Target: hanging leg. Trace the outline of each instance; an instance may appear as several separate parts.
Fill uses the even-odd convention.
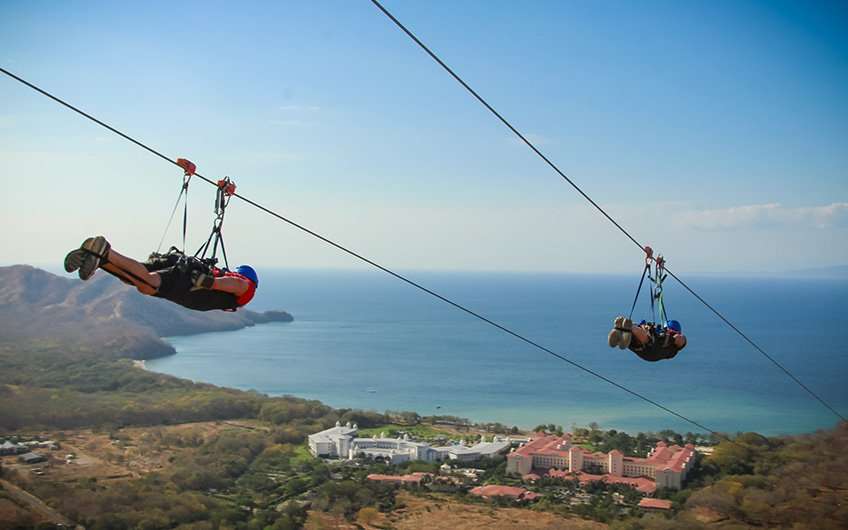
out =
[[[625,320],[625,316],[617,316],[614,321],[614,327],[610,332],[608,336],[608,342],[609,346],[613,348],[619,345],[623,337],[623,324]]]
[[[125,256],[112,249],[110,249],[106,262],[101,265],[103,269],[123,279],[127,280],[137,288],[143,294],[151,295],[156,293],[161,284],[161,279],[158,273],[148,271],[144,265],[133,259]]]

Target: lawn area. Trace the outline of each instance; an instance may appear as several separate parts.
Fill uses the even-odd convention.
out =
[[[296,447],[294,452],[294,456],[292,459],[292,464],[295,465],[308,461],[315,459],[310,452],[307,444],[303,444]]]
[[[366,429],[359,429],[359,436],[365,437],[376,435],[385,432],[387,437],[393,437],[397,436],[398,432],[405,432],[410,434],[410,436],[421,439],[432,439],[441,436],[453,438],[457,436],[449,431],[439,429],[429,425],[420,424],[413,426],[406,426],[394,424],[385,425]]]

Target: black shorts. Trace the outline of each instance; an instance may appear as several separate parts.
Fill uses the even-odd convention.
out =
[[[631,350],[644,360],[651,362],[670,359],[676,356],[679,350],[672,347],[663,348],[654,346],[652,347],[646,347],[639,349],[633,349]]]
[[[196,269],[184,264],[180,264],[156,271],[161,280],[161,284],[157,292],[154,296],[166,299],[190,309],[201,311],[220,310],[234,310],[238,307],[236,303],[236,296],[225,292],[207,289],[201,289],[193,290],[192,272]]]

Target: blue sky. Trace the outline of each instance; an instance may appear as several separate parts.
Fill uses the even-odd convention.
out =
[[[628,242],[366,1],[229,3],[225,2],[24,2],[0,2],[0,64],[169,154],[193,159],[206,176],[234,175],[242,193],[388,265],[408,269],[592,271],[638,273],[640,256]],[[763,271],[848,264],[848,8],[842,3],[742,2],[387,2],[387,6],[639,239],[663,251],[676,270],[692,272]],[[54,264],[85,236],[101,232],[127,253],[145,256],[157,242],[180,182],[176,169],[4,77],[0,81],[0,169],[5,185],[1,214],[7,230],[0,263]],[[358,267],[351,259],[235,201],[227,222],[228,249],[235,259],[263,266]],[[192,188],[192,238],[198,245],[211,220],[212,189],[198,183]]]

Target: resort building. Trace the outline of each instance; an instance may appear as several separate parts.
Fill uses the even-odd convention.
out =
[[[347,456],[350,448],[350,442],[357,433],[358,426],[349,422],[343,426],[337,421],[334,427],[308,436],[308,442],[310,450],[313,456],[320,457],[338,457]]]
[[[366,458],[383,460],[388,463],[397,464],[413,460],[432,462],[451,460],[466,462],[476,461],[484,457],[492,457],[508,449],[510,445],[509,441],[497,439],[492,442],[481,442],[472,446],[467,446],[462,442],[456,445],[444,446],[431,446],[427,443],[412,441],[408,434],[400,438],[387,438],[383,433],[379,437],[365,438],[357,437],[358,426],[349,423],[342,427],[338,422],[335,427],[310,435],[308,440],[311,453],[317,457],[332,457],[345,459]]]
[[[558,436],[539,434],[508,455],[507,472],[533,478],[545,474],[556,476],[572,476],[584,482],[594,480],[603,480],[630,484],[644,493],[651,493],[658,488],[680,489],[697,453],[691,444],[684,447],[659,442],[646,458],[626,457],[617,449],[608,453],[592,452],[572,444],[570,435]]]

